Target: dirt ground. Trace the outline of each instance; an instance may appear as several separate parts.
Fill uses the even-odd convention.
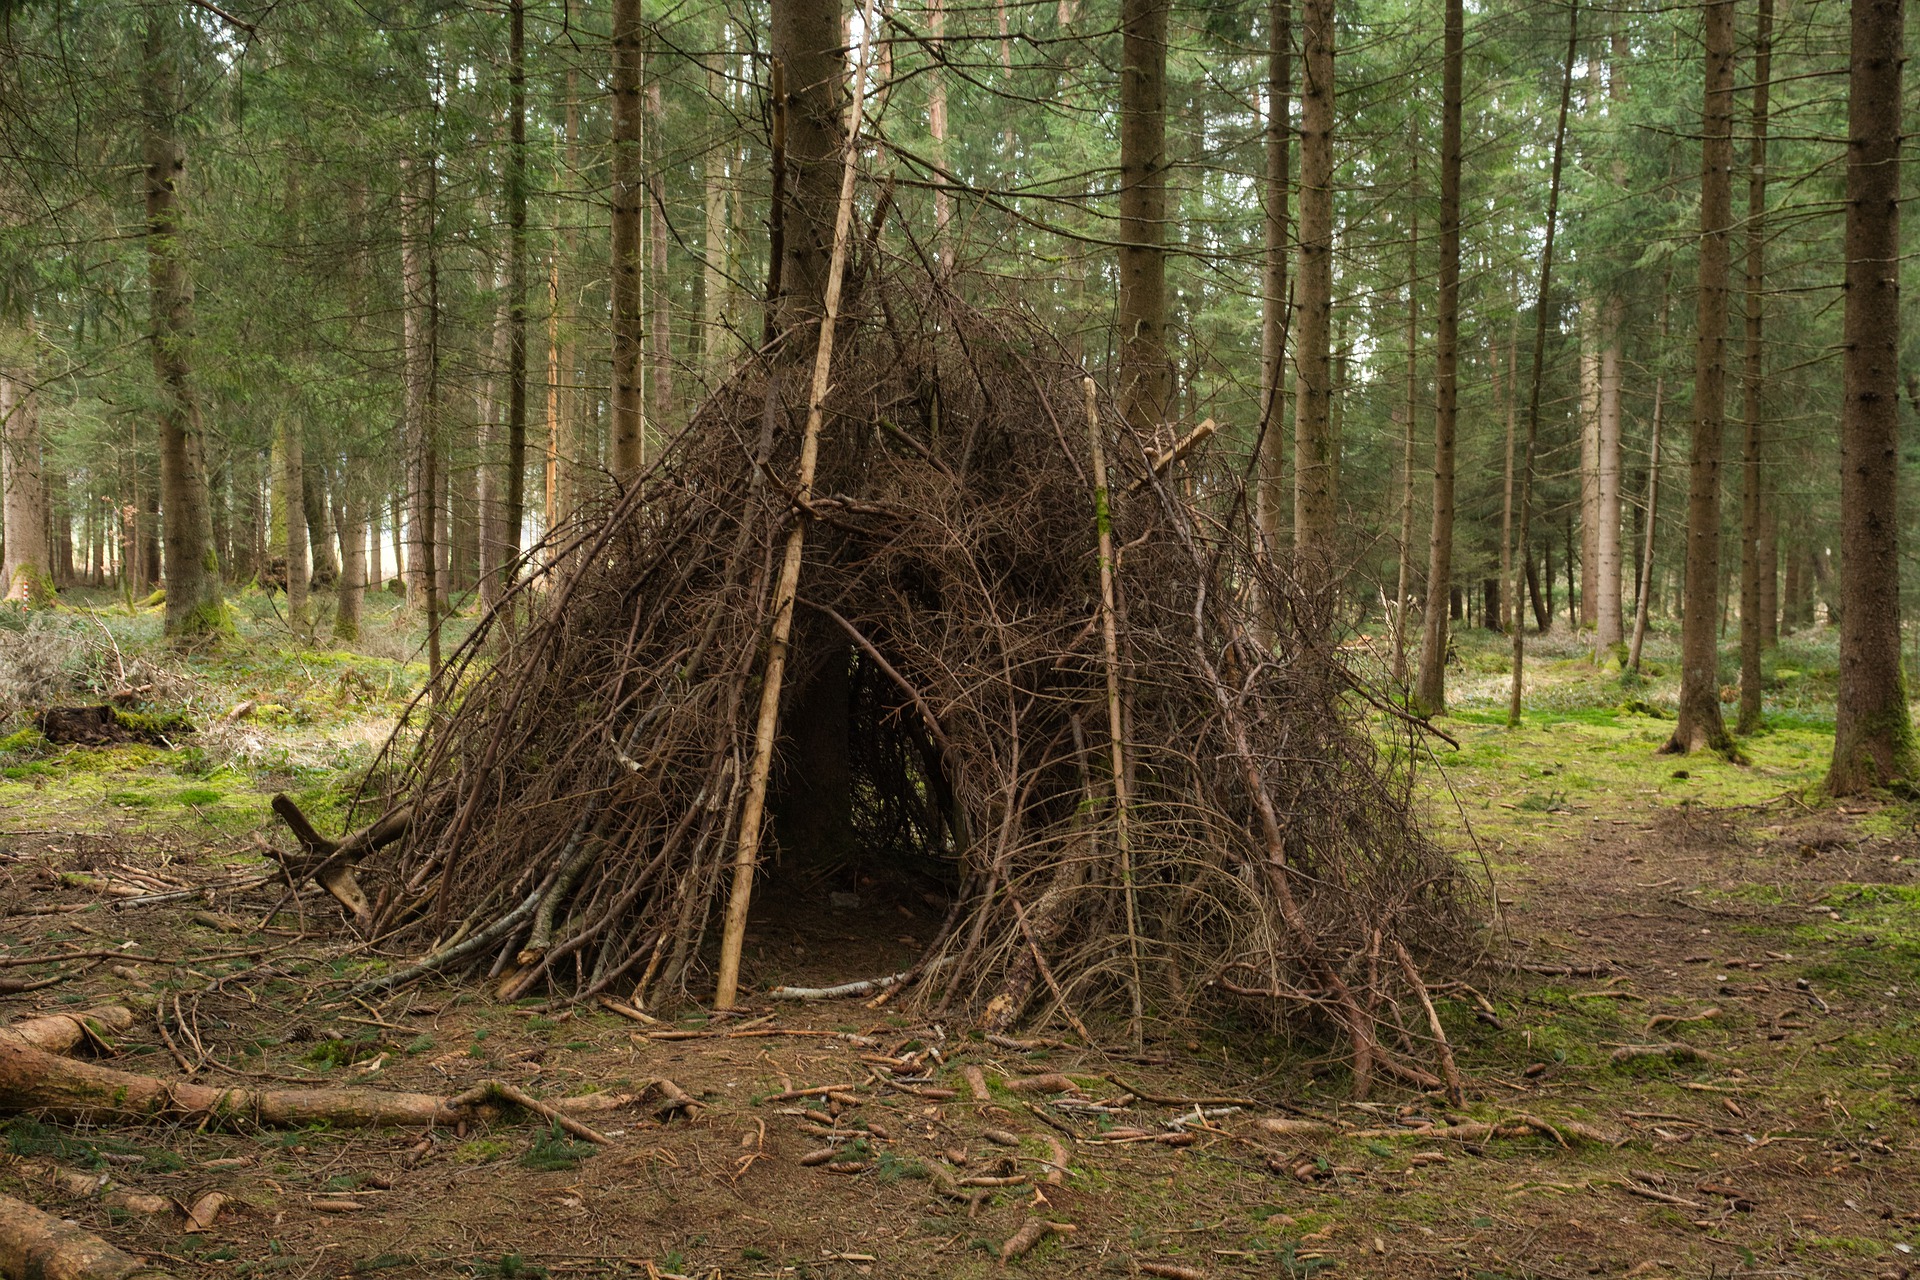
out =
[[[1905,807],[1813,807],[1791,794],[1728,810],[1635,795],[1537,803],[1481,800],[1510,963],[1446,993],[1440,1009],[1468,1082],[1468,1107],[1392,1090],[1353,1104],[1342,1066],[1277,1040],[1190,1030],[1150,1042],[1145,1060],[1048,1039],[1025,1047],[858,1001],[753,1005],[737,1016],[647,1026],[609,1012],[499,1005],[482,990],[430,985],[370,1003],[343,994],[377,957],[351,948],[328,899],[312,895],[271,917],[276,887],[231,884],[261,870],[252,836],[137,818],[84,832],[18,806],[0,816],[0,977],[68,981],[0,998],[6,1017],[126,1000],[142,1009],[134,1029],[98,1054],[125,1068],[217,1084],[355,1083],[447,1094],[496,1078],[543,1098],[627,1094],[664,1075],[701,1100],[699,1116],[658,1121],[644,1100],[581,1114],[612,1140],[597,1150],[517,1114],[463,1131],[234,1130],[9,1123],[1,1186],[186,1276],[441,1276],[947,1277],[998,1274],[1310,1277],[1907,1276],[1920,1233],[1920,847]],[[895,958],[849,940],[886,937],[902,956],[935,924],[929,907],[867,898],[756,921],[753,978],[869,977]],[[83,1194],[65,1169],[166,1198],[173,1208],[143,1215]],[[1031,1219],[1072,1225],[1006,1265],[999,1251]],[[186,1231],[180,1210],[213,1189],[231,1198],[210,1229]],[[202,889],[173,900],[122,906],[119,892]],[[1045,1073],[1070,1077],[1068,1094],[1021,1087]],[[1326,1132],[1272,1132],[1270,1120],[1323,1121]],[[1685,1046],[1615,1061],[1623,1046]]]

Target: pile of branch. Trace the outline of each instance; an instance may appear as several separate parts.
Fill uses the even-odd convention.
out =
[[[396,853],[359,864],[373,897],[348,906],[373,933],[416,946],[419,961],[368,981],[360,995],[432,974],[487,976],[504,996],[619,997],[640,1010],[708,991],[721,920],[720,971],[738,954],[746,887],[768,864],[759,817],[795,775],[763,764],[818,681],[847,672],[859,837],[872,858],[929,867],[957,886],[951,912],[923,954],[882,997],[977,1013],[990,1028],[1104,1007],[1131,1016],[1229,1002],[1344,1037],[1361,1085],[1378,1073],[1456,1089],[1421,975],[1459,967],[1474,948],[1468,893],[1454,861],[1416,826],[1408,750],[1383,751],[1381,738],[1418,732],[1347,667],[1334,644],[1326,568],[1276,559],[1250,544],[1241,469],[1204,447],[1208,432],[1135,434],[1094,396],[1082,370],[1021,318],[978,313],[935,286],[893,278],[871,263],[843,316],[829,380],[774,355],[743,368],[618,499],[536,551],[530,576],[479,624],[443,674],[437,713],[417,715],[381,774],[388,817],[334,850],[303,834],[320,867],[396,833]],[[822,422],[814,470],[802,467],[809,418]],[[813,415],[811,386],[832,387]]]

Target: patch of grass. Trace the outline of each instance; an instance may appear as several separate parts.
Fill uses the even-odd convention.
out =
[[[519,1254],[506,1254],[497,1259],[476,1261],[468,1267],[468,1273],[477,1280],[543,1280],[551,1274],[546,1268],[526,1262]]]
[[[540,1171],[564,1171],[576,1168],[581,1161],[596,1154],[596,1148],[591,1143],[575,1142],[559,1125],[552,1125],[534,1141],[533,1145],[520,1161],[523,1166]]]
[[[475,1139],[463,1143],[455,1149],[452,1155],[457,1162],[471,1164],[483,1164],[497,1161],[508,1153],[509,1148],[506,1142],[495,1139]]]
[[[348,1065],[376,1055],[383,1047],[378,1040],[371,1038],[325,1040],[315,1045],[305,1056],[305,1061],[309,1064],[328,1068]]]

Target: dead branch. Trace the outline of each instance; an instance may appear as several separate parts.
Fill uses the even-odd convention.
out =
[[[140,1261],[72,1223],[55,1218],[26,1203],[0,1195],[0,1274],[11,1280],[174,1280],[172,1273]]]

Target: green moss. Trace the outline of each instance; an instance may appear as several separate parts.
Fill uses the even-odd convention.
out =
[[[36,728],[29,726],[0,739],[0,752],[24,755],[36,755],[48,749],[49,745],[43,734]]]

